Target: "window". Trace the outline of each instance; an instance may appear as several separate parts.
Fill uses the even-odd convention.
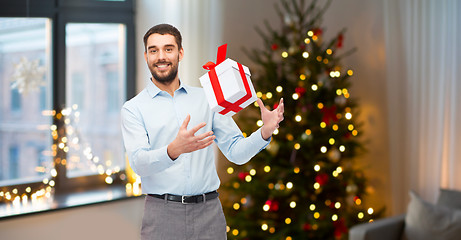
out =
[[[108,185],[105,183],[122,183],[125,165],[125,158],[120,129],[120,108],[127,98],[134,96],[135,83],[126,81],[134,78],[134,45],[133,4],[131,0],[119,1],[77,0],[52,0],[30,1],[0,0],[0,203],[31,195],[35,191],[52,187],[55,194]]]
[[[125,48],[121,47],[126,35],[125,25],[113,23],[67,23],[66,28],[66,64],[67,86],[73,86],[72,90],[67,88],[68,93],[66,103],[80,113],[78,118],[73,123],[74,131],[78,131],[78,144],[73,145],[68,153],[67,176],[72,177],[94,174],[110,166],[117,168],[124,168],[124,150],[120,130],[120,119],[118,115],[125,98]],[[91,150],[91,154],[86,153]],[[117,115],[113,116],[115,111]]]
[[[38,177],[39,173],[35,171],[37,166],[36,157],[33,150],[33,146],[41,145],[50,150],[52,143],[49,128],[53,121],[52,117],[43,111],[51,109],[50,54],[50,46],[49,41],[51,24],[49,18],[12,18],[0,17],[0,66],[1,86],[0,95],[3,100],[0,106],[0,137],[2,144],[0,148],[0,162],[2,162],[2,180],[0,180],[0,186],[21,183],[41,181]],[[44,165],[50,166],[53,159],[49,156],[42,159]]]

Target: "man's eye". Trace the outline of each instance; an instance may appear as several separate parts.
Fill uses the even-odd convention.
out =
[[[174,49],[171,48],[166,49],[167,52],[170,52]]]
[[[150,50],[151,53],[156,53],[158,51],[156,50]]]

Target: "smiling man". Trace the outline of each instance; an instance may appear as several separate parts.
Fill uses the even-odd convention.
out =
[[[257,100],[260,107],[263,126],[245,139],[232,118],[210,111],[203,89],[185,85],[180,80],[178,74],[179,62],[183,59],[184,53],[181,34],[175,27],[167,24],[160,24],[149,29],[144,37],[145,59],[152,76],[145,89],[133,98],[125,103],[121,111],[122,119],[122,130],[125,146],[131,167],[141,178],[143,192],[146,196],[141,233],[141,239],[179,240],[184,239],[217,240],[226,239],[226,223],[217,191],[220,184],[215,165],[213,148],[209,147],[214,141],[227,159],[237,164],[244,164],[269,144],[272,134],[283,119],[283,99],[275,110],[271,111],[265,108],[261,100]]]

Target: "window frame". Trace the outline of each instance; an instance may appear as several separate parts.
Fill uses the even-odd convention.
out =
[[[135,81],[130,81],[135,79],[134,24],[134,0],[116,1],[84,0],[43,0],[39,1],[25,0],[0,0],[0,17],[38,17],[49,18],[52,23],[51,50],[50,63],[52,67],[51,71],[52,95],[52,107],[56,113],[60,113],[66,104],[66,24],[71,23],[116,23],[125,25],[125,54],[126,58],[125,65],[126,69],[125,74],[125,100],[135,96]],[[55,194],[84,191],[107,186],[104,180],[105,177],[98,174],[72,178],[68,178],[66,165],[60,164],[60,159],[65,159],[66,155],[62,150],[58,150],[57,154],[53,159],[57,173],[55,180],[56,184],[54,188]],[[6,192],[16,188],[19,192],[25,192],[27,186],[36,190],[44,184],[40,181],[34,182],[27,182],[19,184],[3,186],[0,185],[0,191]],[[63,119],[53,118],[53,124],[57,126],[58,131],[64,129]],[[111,185],[121,184],[122,182],[118,177]],[[57,140],[53,140],[53,144],[57,144]]]

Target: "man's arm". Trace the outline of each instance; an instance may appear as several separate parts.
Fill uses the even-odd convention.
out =
[[[245,138],[232,118],[215,113],[213,123],[213,130],[216,136],[216,142],[221,151],[229,161],[239,165],[244,164],[268,145],[272,134],[279,125],[279,124],[283,119],[283,100],[281,100],[279,105],[275,110],[270,111],[265,108],[260,99],[258,103],[261,107],[262,116],[264,125],[249,136]]]

